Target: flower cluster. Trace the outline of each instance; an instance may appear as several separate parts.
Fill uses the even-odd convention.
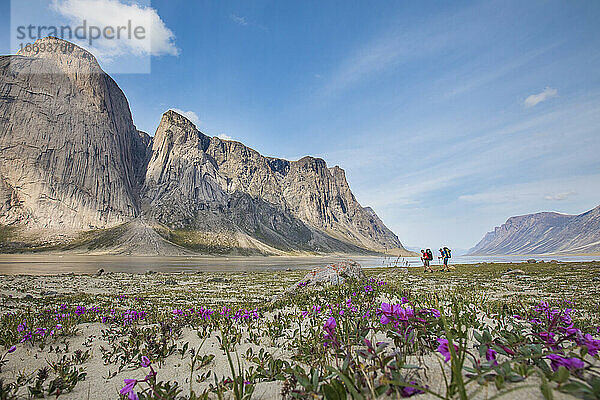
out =
[[[339,343],[337,339],[336,332],[335,332],[337,325],[336,321],[334,317],[329,317],[325,323],[323,327],[324,333],[324,346],[332,345],[334,347],[339,347]]]
[[[380,315],[380,322],[384,325],[392,324],[396,330],[408,335],[417,325],[421,325],[427,323],[426,317],[431,316],[438,318],[441,316],[439,310],[430,308],[426,309],[422,309],[417,311],[413,308],[409,306],[404,306],[401,304],[392,304],[383,302],[378,312]],[[403,304],[407,303],[406,299],[402,298]]]
[[[138,396],[134,390],[137,384],[142,383],[154,383],[157,373],[153,368],[149,359],[147,356],[142,356],[140,366],[144,368],[150,368],[150,371],[143,380],[129,379],[124,379],[125,386],[118,392],[122,395],[127,395],[129,400],[139,400]]]

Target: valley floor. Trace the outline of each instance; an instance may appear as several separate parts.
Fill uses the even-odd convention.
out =
[[[600,395],[599,359],[600,337],[600,262],[581,263],[497,264],[457,265],[452,272],[423,273],[422,269],[376,268],[364,270],[369,280],[309,292],[302,286],[306,270],[233,272],[125,273],[0,276],[0,345],[3,350],[0,360],[1,398],[23,398],[56,395],[66,399],[109,399],[128,398],[266,398],[347,398],[399,397],[432,398],[460,397],[462,387],[469,398],[488,398],[503,392],[506,398],[593,398]],[[451,355],[444,339],[459,345]],[[283,295],[288,287],[298,287],[295,295]]]

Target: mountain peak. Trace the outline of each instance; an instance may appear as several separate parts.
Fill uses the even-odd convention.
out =
[[[91,54],[82,48],[56,38],[46,38],[37,42],[36,48],[68,46],[69,54],[37,54],[29,47],[18,55],[0,58],[0,87],[10,101],[0,101],[0,115],[11,115],[7,130],[0,130],[0,142],[7,150],[0,153],[0,224],[17,226],[24,230],[32,228],[76,235],[88,229],[100,229],[111,237],[111,242],[146,243],[160,252],[164,243],[152,230],[157,229],[166,241],[201,253],[240,254],[282,254],[286,252],[328,252],[361,253],[393,249],[406,253],[399,240],[372,211],[363,209],[352,193],[341,167],[328,168],[324,159],[307,156],[295,161],[266,157],[240,142],[207,137],[184,115],[172,110],[165,111],[152,138],[138,131],[133,124],[127,99],[108,74],[87,72],[102,71]],[[130,251],[131,247],[109,246],[106,251]],[[39,113],[40,108],[53,112]]]
[[[171,109],[162,114],[161,123],[167,123],[179,126],[183,128],[193,129],[197,130],[196,126],[193,122],[183,115]]]
[[[196,143],[200,142],[203,149],[206,149],[210,141],[210,138],[199,131],[195,125],[189,119],[173,110],[168,110],[163,114],[160,122],[154,137],[154,145],[159,145],[167,138],[175,143],[181,144],[184,143]]]

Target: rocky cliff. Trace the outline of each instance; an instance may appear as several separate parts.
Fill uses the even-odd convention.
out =
[[[20,54],[0,57],[0,228],[20,233],[20,240],[35,240],[48,245],[42,238],[55,238],[51,247],[130,253],[138,249],[155,254],[171,254],[180,252],[281,254],[292,252],[357,252],[391,250],[405,252],[399,240],[370,209],[361,207],[351,192],[343,170],[338,167],[328,168],[324,160],[308,157],[295,161],[266,157],[238,142],[224,140],[201,133],[189,120],[173,111],[165,112],[153,138],[137,130],[133,123],[126,97],[113,80],[103,72],[93,56],[75,45],[69,53]],[[53,45],[65,43],[59,39],[45,38],[42,43]]]
[[[579,215],[569,215],[550,212],[545,212],[514,217],[509,218],[505,223],[491,232],[487,233],[484,237],[469,253],[473,255],[530,254],[566,253],[589,253],[600,252],[600,206]]]
[[[149,218],[171,228],[191,245],[202,247],[218,247],[224,244],[234,248],[256,247],[274,253],[292,250],[357,252],[361,249],[383,250],[402,247],[400,241],[372,212],[361,207],[351,193],[343,171],[340,167],[328,168],[324,160],[308,157],[295,161],[266,157],[241,143],[204,135],[187,119],[173,111],[168,111],[163,116],[153,139],[152,153],[146,172],[143,204]]]
[[[115,82],[101,70],[94,57],[85,50],[76,47],[69,54],[55,53],[40,53],[35,56],[25,53],[0,58],[0,224],[7,225],[19,224],[34,228],[64,231],[68,232],[114,226],[138,216],[139,206],[136,196],[135,168],[140,168],[137,155],[139,135],[133,124],[127,100]],[[59,39],[46,38],[42,42],[48,45],[56,44]]]

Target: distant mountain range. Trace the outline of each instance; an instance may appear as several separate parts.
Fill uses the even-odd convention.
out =
[[[545,212],[513,217],[509,218],[502,226],[496,227],[494,231],[487,233],[481,241],[469,251],[468,255],[539,254],[561,253],[565,254],[574,253],[600,253],[600,206],[589,211],[578,215],[569,215],[552,212]]]
[[[241,143],[208,136],[200,132],[192,122],[174,111],[165,112],[153,138],[135,128],[126,97],[112,78],[102,71],[93,55],[74,45],[72,53],[44,52],[37,54],[20,51],[16,56],[0,56],[0,251],[57,250],[128,254],[232,254],[349,253],[391,252],[403,255],[410,254],[371,208],[361,206],[352,193],[343,170],[337,166],[329,168],[323,159],[308,157],[293,161],[263,156]],[[44,38],[37,45],[65,44],[60,38]]]

